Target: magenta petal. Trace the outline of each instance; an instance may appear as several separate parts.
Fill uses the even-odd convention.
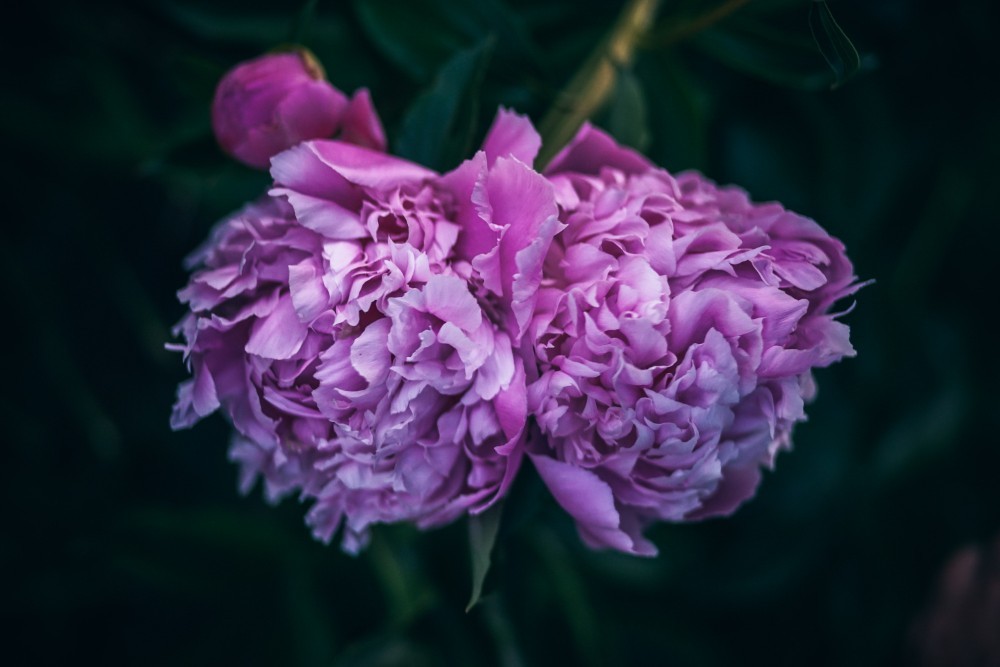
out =
[[[299,319],[290,296],[286,295],[280,298],[276,307],[269,315],[255,322],[245,349],[247,353],[270,359],[288,359],[298,352],[307,335],[308,329]]]
[[[607,134],[589,123],[585,123],[571,142],[556,155],[545,170],[546,175],[557,174],[563,172],[579,172],[585,174],[598,175],[602,169],[619,169],[627,174],[637,174],[645,172],[652,167],[651,163],[639,154],[618,144]]]
[[[194,380],[188,380],[179,384],[177,390],[177,398],[173,407],[170,419],[170,426],[172,430],[177,430],[189,428],[199,421],[202,416],[194,409],[193,398]]]
[[[447,323],[451,323],[467,332],[471,332],[479,328],[482,321],[482,312],[475,298],[471,293],[466,282],[454,276],[446,275],[434,275],[427,283],[423,291],[427,311]]]
[[[541,138],[527,117],[501,107],[498,112],[483,144],[482,149],[486,155],[489,167],[493,165],[498,157],[513,157],[530,166],[536,157],[541,145]]]
[[[391,363],[391,356],[387,348],[388,331],[392,323],[387,319],[383,318],[371,324],[359,335],[350,348],[350,358],[351,364],[355,371],[371,385],[383,382],[388,374]]]
[[[282,188],[274,188],[268,193],[273,196],[284,196],[294,210],[299,223],[304,227],[330,239],[340,240],[364,238],[368,233],[357,214],[332,200],[306,195],[290,189]]]
[[[633,537],[622,529],[622,519],[615,504],[611,487],[591,471],[541,455],[529,455],[539,474],[557,501],[578,523],[581,533],[589,538],[594,546],[610,547],[622,551],[644,555],[652,555],[647,548],[648,543],[637,545]]]
[[[703,506],[684,518],[694,520],[717,516],[726,516],[733,513],[741,504],[753,496],[761,479],[760,467],[758,461],[751,461],[749,465],[737,467],[729,466],[719,484],[718,488],[712,496],[705,500]]]
[[[318,65],[309,53],[301,51],[282,53],[270,53],[243,63],[229,71],[219,83],[212,104],[211,115],[214,134],[223,150],[250,166],[266,169],[271,157],[303,140],[328,137],[339,127],[347,102],[346,97],[322,78]]]
[[[386,150],[387,144],[384,129],[373,105],[369,91],[363,88],[355,92],[344,114],[340,137],[343,141],[381,152]]]
[[[482,206],[474,200],[474,193],[482,189],[482,183],[486,180],[487,166],[486,154],[480,151],[471,159],[464,162],[439,180],[438,185],[449,194],[456,205],[456,214],[455,219],[461,230],[455,248],[456,255],[460,258],[470,261],[477,256],[488,252],[496,246],[497,232],[482,215]]]
[[[340,126],[343,114],[347,106],[347,99],[339,90],[333,89],[326,81],[311,81],[309,85],[302,86],[289,92],[287,96],[280,102],[276,116],[281,131],[285,138],[285,145],[279,145],[272,155],[303,140],[330,138]]]
[[[338,141],[315,141],[307,143],[323,163],[351,183],[368,188],[374,188],[382,191],[408,183],[419,182],[434,177],[436,173],[414,163],[366,148]]]
[[[214,380],[207,364],[202,361],[195,362],[194,384],[192,391],[192,405],[196,413],[201,416],[206,416],[218,408],[220,404]]]
[[[298,264],[289,266],[289,289],[294,308],[301,321],[308,322],[314,319],[327,309],[330,298],[314,261],[306,260]]]
[[[515,319],[516,327],[514,343],[518,345],[526,330],[534,312],[537,292],[541,283],[544,262],[554,236],[566,227],[556,216],[551,216],[542,223],[528,245],[518,250],[515,256],[516,269],[511,286],[512,309]]]
[[[487,189],[494,225],[505,230],[500,241],[499,267],[501,272],[500,281],[503,290],[502,295],[510,299],[514,277],[518,270],[516,258],[518,252],[530,245],[539,237],[539,232],[546,221],[550,221],[548,238],[555,233],[555,223],[549,220],[558,214],[551,184],[542,176],[521,162],[508,158],[499,158],[489,174]]]
[[[494,406],[504,433],[509,440],[507,444],[497,449],[500,453],[509,454],[512,448],[512,444],[524,431],[527,420],[527,397],[525,373],[522,360],[518,357],[514,357],[515,369],[514,376],[508,387],[500,392],[494,402]]]
[[[421,182],[435,176],[434,172],[413,163],[362,147],[340,141],[318,140],[300,144],[275,156],[271,161],[271,174],[277,184],[306,195],[332,200],[355,211],[361,202],[358,186],[383,191],[408,183]]]
[[[292,191],[313,197],[337,202],[343,207],[354,210],[360,202],[360,195],[355,187],[342,175],[325,163],[317,151],[313,142],[306,142],[295,146],[272,157],[271,162],[270,173],[277,187],[285,186]]]

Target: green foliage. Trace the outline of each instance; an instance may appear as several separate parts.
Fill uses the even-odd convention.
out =
[[[912,663],[912,629],[950,552],[1000,532],[997,364],[991,346],[993,265],[984,251],[1000,243],[993,196],[1000,132],[981,90],[1000,64],[991,40],[998,13],[993,3],[755,0],[749,3],[664,1],[656,26],[595,121],[671,170],[698,168],[717,181],[740,183],[758,200],[777,199],[816,219],[846,242],[861,278],[875,278],[847,317],[859,357],[817,372],[819,399],[753,500],[729,519],[651,529],[662,556],[651,560],[588,551],[527,462],[499,513],[424,533],[407,526],[379,527],[368,550],[355,559],[311,539],[294,498],[271,507],[259,492],[240,498],[225,452],[229,427],[217,417],[183,433],[170,433],[166,417],[184,365],[161,347],[182,310],[174,295],[186,278],[181,262],[222,215],[265,190],[268,179],[223,158],[209,132],[208,107],[216,80],[228,68],[287,39],[301,5],[248,0],[26,4],[13,38],[0,121],[13,205],[0,253],[9,337],[7,393],[0,405],[4,435],[8,518],[0,553],[8,578],[2,603],[10,664],[65,664],[85,657],[107,664],[469,665],[622,664],[886,665]],[[471,154],[500,103],[541,118],[614,21],[621,4],[592,0],[359,0],[353,3],[319,2],[303,35],[338,87],[370,86],[395,150],[443,170]]]
[[[834,18],[826,0],[813,0],[809,20],[813,36],[820,51],[834,73],[835,77],[833,87],[837,87],[858,72],[861,67],[861,59],[856,49]]]
[[[485,512],[468,518],[469,540],[472,574],[472,591],[465,611],[469,611],[478,603],[483,591],[483,585],[491,565],[491,553],[493,549],[498,535],[502,509],[502,505],[498,503]]]
[[[396,154],[438,170],[454,167],[473,150],[474,134],[478,127],[481,89],[487,65],[493,49],[491,39],[475,48],[460,51],[443,66],[430,87],[415,100],[406,114],[394,146]]]

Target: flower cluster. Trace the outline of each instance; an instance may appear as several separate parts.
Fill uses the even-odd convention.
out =
[[[182,429],[220,408],[235,427],[231,456],[240,466],[244,491],[261,476],[272,500],[294,492],[313,501],[307,520],[318,538],[328,541],[340,530],[347,551],[363,549],[373,523],[407,522],[429,528],[485,509],[504,496],[526,454],[558,502],[573,516],[586,543],[649,556],[656,550],[641,532],[652,521],[690,520],[730,512],[756,490],[762,465],[771,464],[814,391],[811,370],[853,354],[846,327],[829,314],[832,304],[858,288],[842,245],[813,222],[773,204],[754,205],[740,189],[718,187],[695,173],[672,176],[587,125],[542,174],[531,167],[542,142],[527,118],[501,109],[479,152],[446,175],[384,153],[381,126],[365,93],[358,104],[334,95],[338,121],[319,130],[307,112],[282,115],[280,142],[256,132],[259,117],[296,108],[294,101],[316,95],[316,77],[302,77],[287,53],[239,67],[222,82],[215,109],[215,126],[238,127],[254,164],[269,164],[273,185],[267,194],[219,224],[206,244],[190,257],[191,281],[178,295],[189,311],[176,329],[192,378],[180,386],[171,424]],[[328,118],[323,106],[310,103],[300,107]],[[312,127],[300,136],[296,122]]]
[[[538,146],[525,119],[501,111],[481,153],[443,177],[411,162],[340,141],[320,140],[300,144],[271,158],[274,186],[267,195],[220,224],[207,244],[189,259],[196,271],[179,297],[191,310],[178,327],[186,342],[182,347],[194,378],[181,385],[172,424],[183,428],[221,407],[238,432],[230,455],[241,465],[244,489],[262,474],[271,499],[295,490],[315,501],[308,519],[318,538],[329,539],[343,523],[345,550],[356,551],[364,545],[371,523],[407,521],[430,527],[491,505],[510,485],[523,455],[526,420],[525,368],[518,349],[540,277],[541,260],[558,223],[551,185],[528,166]]]
[[[565,227],[546,256],[545,280],[529,333],[539,376],[529,388],[529,407],[544,437],[533,440],[530,457],[558,502],[575,518],[582,537],[589,544],[641,554],[655,554],[654,546],[640,535],[642,527],[653,520],[677,521],[730,513],[757,489],[761,464],[770,465],[779,449],[789,446],[792,424],[804,418],[803,405],[815,393],[810,370],[854,354],[846,327],[827,312],[831,304],[858,288],[842,245],[813,222],[774,204],[754,205],[739,188],[720,188],[694,172],[674,177],[587,126],[548,168]]]

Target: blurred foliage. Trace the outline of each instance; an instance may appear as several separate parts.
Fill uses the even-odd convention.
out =
[[[13,374],[0,407],[6,428],[2,611],[8,664],[67,664],[84,658],[105,664],[261,664],[345,666],[611,664],[903,665],[914,660],[907,638],[949,553],[967,543],[984,542],[1000,530],[1000,418],[988,250],[1000,242],[994,200],[1000,133],[989,91],[998,66],[995,4],[975,1],[838,0],[666,1],[633,67],[622,73],[613,101],[594,119],[671,170],[698,168],[718,181],[741,183],[758,200],[777,199],[817,220],[846,242],[861,277],[874,279],[848,318],[858,357],[818,373],[820,398],[754,499],[730,519],[654,528],[662,555],[653,561],[588,551],[527,466],[507,502],[481,603],[465,614],[471,578],[465,522],[424,534],[402,525],[378,530],[371,548],[356,559],[310,539],[294,500],[272,509],[257,494],[241,499],[226,455],[227,425],[216,416],[188,432],[170,433],[166,420],[183,364],[161,347],[182,311],[173,294],[186,280],[180,259],[200,242],[216,219],[266,187],[266,178],[225,159],[211,140],[207,111],[215,82],[228,67],[290,38],[298,8],[261,0],[23,3],[21,19],[9,22],[0,127],[13,206],[0,252]],[[359,0],[319,4],[302,37],[344,91],[369,86],[396,149],[443,169],[454,165],[479,142],[499,103],[540,118],[613,21],[621,6],[601,0]],[[836,26],[851,37],[861,56],[851,55]]]

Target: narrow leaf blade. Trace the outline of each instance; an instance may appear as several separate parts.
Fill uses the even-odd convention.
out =
[[[834,73],[835,80],[831,88],[836,88],[858,72],[861,68],[861,59],[856,48],[835,20],[829,7],[825,0],[813,0],[810,10],[809,23],[815,42],[820,52]]]
[[[470,516],[468,524],[469,530],[470,552],[472,571],[472,589],[470,599],[465,612],[470,611],[477,603],[481,596],[484,582],[491,565],[491,554],[497,537],[503,506],[499,503],[480,514]]]

